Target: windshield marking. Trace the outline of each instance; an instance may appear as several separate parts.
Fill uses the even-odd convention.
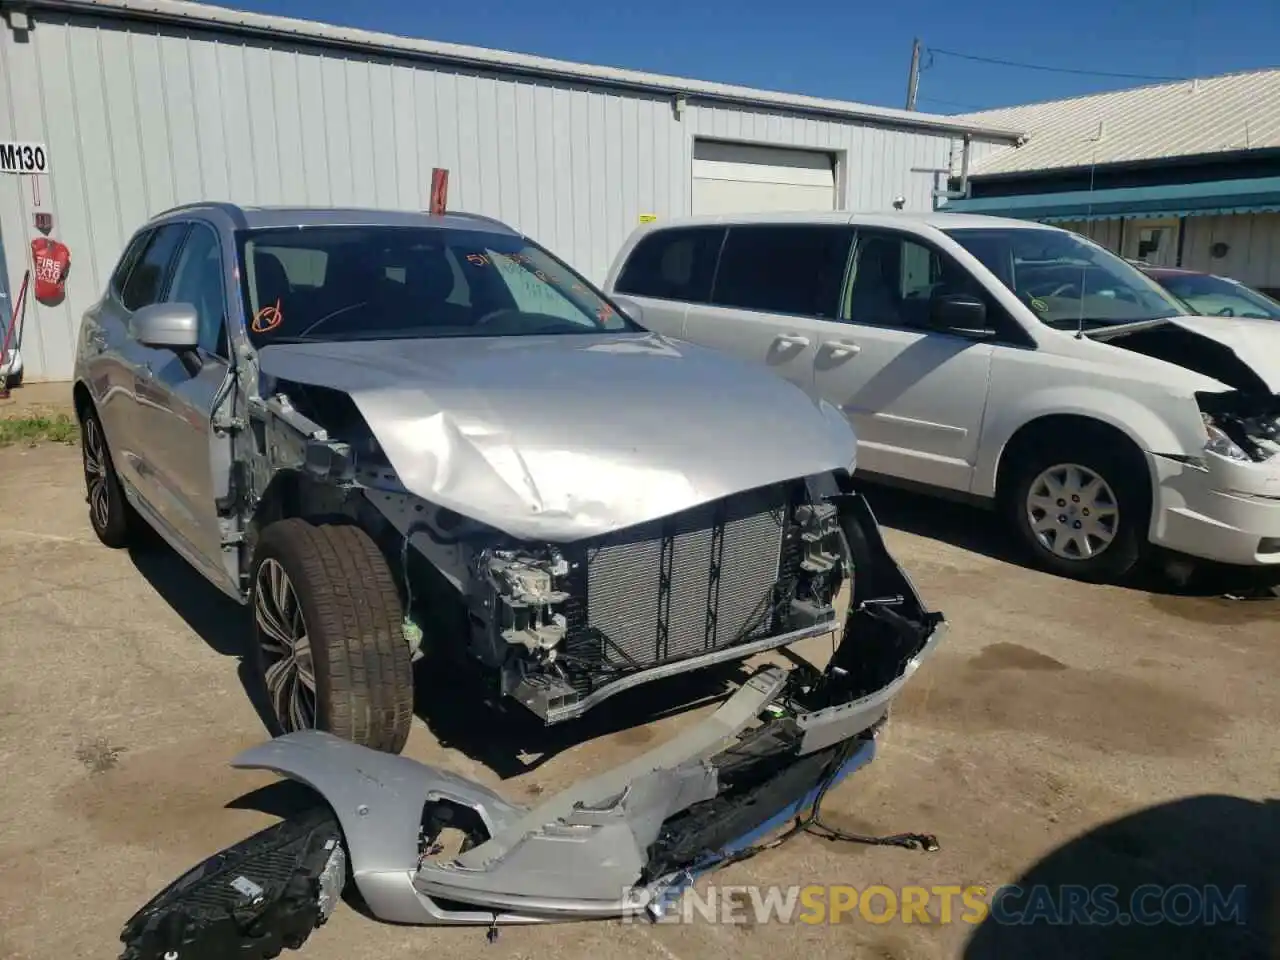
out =
[[[254,316],[251,326],[251,330],[256,333],[267,333],[279,327],[283,322],[283,315],[281,309],[281,301],[278,297],[275,304],[262,307]]]

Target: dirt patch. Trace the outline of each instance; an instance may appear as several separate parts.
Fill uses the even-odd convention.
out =
[[[1013,643],[1001,642],[986,646],[977,657],[970,661],[970,668],[977,670],[1002,670],[1006,669],[1059,671],[1067,669],[1066,664],[1030,648]]]
[[[91,769],[107,755],[117,759],[69,786],[54,801],[68,818],[83,822],[100,841],[177,852],[199,859],[247,835],[243,813],[221,815],[227,803],[278,778],[260,772],[235,770],[228,765],[232,756],[258,741],[218,736],[202,740],[197,738],[170,746],[121,754],[100,751],[97,744],[90,747],[81,762]]]
[[[907,687],[898,702],[898,712],[923,725],[969,732],[1010,730],[1063,740],[1108,754],[1127,753],[1151,756],[1188,756],[1207,753],[1229,725],[1230,717],[1216,705],[1171,687],[1109,671],[1073,669],[1047,657],[1005,651],[992,654],[990,646],[973,659],[942,655],[929,677],[947,677],[946,685],[919,683]],[[1013,662],[1036,663],[1035,668],[1012,667]],[[1048,668],[1042,661],[1058,665]]]

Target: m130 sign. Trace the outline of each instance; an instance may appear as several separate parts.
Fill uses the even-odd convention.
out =
[[[45,144],[32,142],[0,141],[0,173],[21,174],[44,174],[48,172],[48,152]]]

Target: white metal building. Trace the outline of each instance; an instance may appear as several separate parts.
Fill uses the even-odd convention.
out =
[[[28,379],[68,379],[78,317],[97,296],[129,233],[151,214],[197,199],[227,199],[247,205],[307,204],[425,209],[434,166],[450,170],[448,206],[500,217],[535,237],[593,279],[602,280],[612,256],[642,217],[750,209],[888,208],[900,196],[908,209],[931,209],[936,169],[947,168],[959,143],[1012,142],[1016,135],[1000,128],[935,116],[404,38],[173,0],[0,0],[6,18],[0,29],[0,241],[12,293],[29,265],[36,213],[53,214],[51,237],[68,245],[72,259],[62,304],[27,306],[21,344]],[[44,172],[7,172],[6,149],[22,144],[44,149]]]
[[[1090,236],[1122,255],[1160,264],[1222,273],[1259,288],[1280,290],[1280,69],[1266,69],[1185,80],[969,114],[957,119],[1029,130],[1029,139],[1018,147],[983,146],[971,152],[970,199],[948,202],[948,208],[1054,222]]]

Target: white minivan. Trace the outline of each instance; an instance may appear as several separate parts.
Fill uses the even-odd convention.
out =
[[[1232,564],[1280,567],[1280,322],[1188,315],[1186,307],[1124,260],[1076,233],[1032,222],[939,212],[930,214],[779,214],[688,218],[640,227],[624,244],[607,277],[606,290],[649,329],[757,361],[845,412],[859,438],[859,475],[998,507],[1044,569],[1084,579],[1116,581],[1134,569],[1153,544],[1178,554]]]

